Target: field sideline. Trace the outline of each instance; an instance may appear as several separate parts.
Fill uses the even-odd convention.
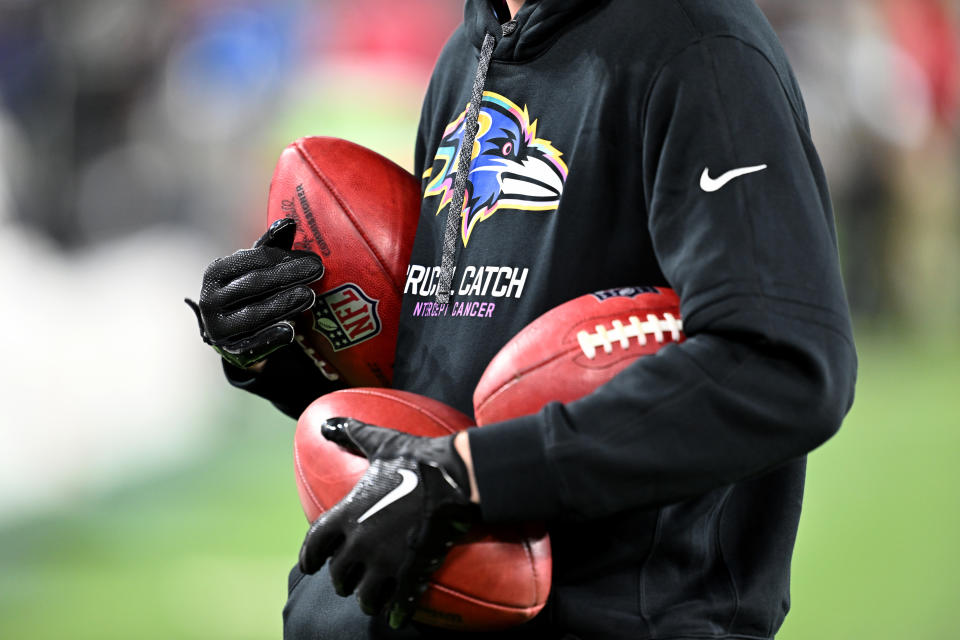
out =
[[[69,512],[37,519],[0,531],[0,639],[91,638],[279,638],[286,572],[294,560],[306,525],[297,500],[290,461],[293,424],[268,407],[237,392],[237,404],[223,413],[223,448],[217,456],[136,487],[129,487],[93,502],[75,505]],[[948,346],[933,340],[903,344],[885,338],[860,336],[861,371],[856,404],[841,433],[810,457],[807,492],[793,569],[793,610],[778,638],[782,640],[847,640],[851,638],[933,640],[960,636],[952,608],[960,591],[960,505],[956,459],[960,449],[960,345],[955,337]]]

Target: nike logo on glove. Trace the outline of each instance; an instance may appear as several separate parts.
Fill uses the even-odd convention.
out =
[[[412,471],[405,469],[398,469],[397,472],[401,475],[401,480],[400,484],[388,493],[358,518],[357,522],[358,524],[363,522],[388,506],[408,495],[416,489],[419,483],[419,477]]]
[[[719,177],[714,179],[709,176],[709,168],[705,168],[700,179],[700,186],[702,190],[709,193],[718,191],[731,181],[741,176],[756,172],[762,171],[768,168],[767,164],[755,166],[740,168],[729,171]]]

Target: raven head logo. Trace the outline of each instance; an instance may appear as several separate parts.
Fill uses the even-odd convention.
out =
[[[476,140],[473,146],[462,215],[461,237],[465,247],[478,223],[489,218],[499,211],[523,211],[552,212],[557,209],[568,171],[561,153],[547,140],[537,137],[537,120],[531,122],[527,107],[521,109],[509,99],[492,92],[485,92],[481,103]],[[446,129],[432,165],[422,176],[429,180],[423,197],[440,196],[437,214],[453,200],[453,186],[462,145],[467,108]]]

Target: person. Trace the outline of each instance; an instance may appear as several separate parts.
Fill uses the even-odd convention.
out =
[[[489,637],[599,640],[629,638],[773,638],[789,609],[789,570],[801,507],[806,455],[834,434],[853,401],[857,357],[839,268],[831,203],[797,83],[773,30],[752,0],[526,0],[466,0],[464,22],[442,51],[424,101],[414,158],[425,196],[405,288],[393,385],[472,412],[471,394],[486,364],[511,337],[544,311],[584,293],[635,285],[671,286],[680,296],[686,341],[639,360],[582,400],[439,440],[414,438],[345,418],[324,428],[328,437],[371,458],[371,469],[346,499],[311,526],[292,573],[283,627],[287,638],[474,638],[407,622],[420,587],[461,526],[474,522],[546,521],[553,545],[553,586],[546,609],[529,624]],[[290,250],[290,228],[268,230],[258,247],[215,262],[206,272],[198,312],[205,338],[224,355],[228,379],[295,416],[330,385],[294,345],[289,319],[313,301],[303,285],[321,275],[320,261]],[[398,485],[400,468],[418,476],[415,492],[385,508],[377,503]],[[461,314],[467,301],[488,302],[483,318]]]

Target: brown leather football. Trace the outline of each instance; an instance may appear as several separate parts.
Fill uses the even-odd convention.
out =
[[[532,322],[507,343],[488,364],[474,392],[474,413],[479,426],[537,412],[549,402],[570,402],[584,396],[611,379],[639,357],[654,354],[666,343],[684,341],[678,296],[672,289],[659,287],[625,287],[584,295],[555,307]]]
[[[449,629],[478,631],[503,629],[531,620],[545,605],[550,590],[552,565],[549,538],[541,528],[533,526],[477,526],[466,540],[453,547],[442,566],[432,577],[414,618],[426,624]],[[295,435],[294,456],[297,487],[306,516],[311,522],[346,495],[369,466],[366,459],[347,452],[321,436],[321,425],[329,418],[347,416],[372,424],[387,426],[415,435],[436,437],[455,433],[474,425],[470,418],[443,403],[412,393],[389,389],[357,388],[327,394],[313,402],[300,417]]]
[[[268,205],[268,224],[285,217],[298,221],[294,248],[311,251],[322,257],[326,275],[313,286],[318,298],[315,307],[297,320],[297,341],[329,377],[341,377],[351,386],[390,386],[404,281],[419,216],[421,186],[415,177],[382,155],[345,140],[321,137],[304,137],[290,144],[281,154],[272,179]]]

